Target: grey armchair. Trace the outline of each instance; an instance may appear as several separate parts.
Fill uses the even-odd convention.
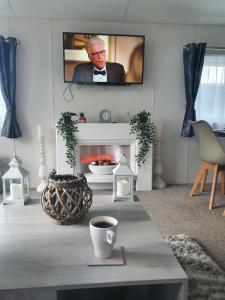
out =
[[[222,195],[225,195],[225,178],[224,174],[225,166],[225,154],[218,140],[209,124],[205,121],[201,120],[196,122],[191,122],[195,133],[198,146],[199,153],[201,161],[201,165],[197,177],[189,194],[189,197],[192,197],[198,186],[200,183],[200,192],[204,191],[206,181],[209,170],[213,172],[213,177],[209,206],[210,211],[213,208],[217,181],[219,171],[221,176],[221,191]]]

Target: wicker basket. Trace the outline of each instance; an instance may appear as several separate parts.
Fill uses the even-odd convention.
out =
[[[86,178],[82,173],[76,176],[68,175],[57,175],[54,171],[49,175],[48,184],[42,193],[41,199],[41,203],[44,210],[46,214],[52,218],[57,224],[65,225],[74,224],[78,222],[81,217],[87,213],[92,203],[92,191],[87,184]]]

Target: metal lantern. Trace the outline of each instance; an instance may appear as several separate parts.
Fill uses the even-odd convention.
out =
[[[30,190],[29,185],[29,172],[23,168],[21,166],[16,156],[14,157],[13,157],[9,164],[10,167],[6,173],[2,176],[3,184],[3,204],[18,203],[23,203],[23,204],[28,200],[30,195],[29,190]]]
[[[118,165],[114,168],[113,173],[113,199],[114,201],[119,200],[132,199],[133,201],[133,185],[134,175],[130,168],[129,168],[126,156],[122,154],[119,160]]]

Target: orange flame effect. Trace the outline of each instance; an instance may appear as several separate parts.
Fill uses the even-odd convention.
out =
[[[80,158],[80,163],[85,164],[89,164],[94,161],[104,160],[115,161],[115,157],[112,155],[107,155],[103,154],[101,155],[90,155],[83,157]]]

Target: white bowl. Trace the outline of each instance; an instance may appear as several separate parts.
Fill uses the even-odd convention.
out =
[[[115,165],[105,165],[107,166],[95,165],[89,164],[88,166],[91,172],[98,175],[107,175],[112,174],[113,169],[117,166]]]

